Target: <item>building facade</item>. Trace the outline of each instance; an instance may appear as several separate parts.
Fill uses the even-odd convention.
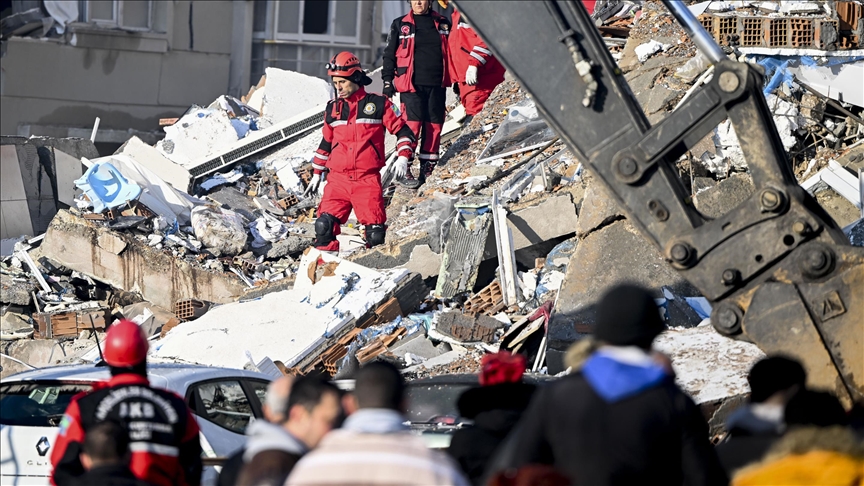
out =
[[[161,137],[158,119],[180,117],[192,104],[207,105],[223,93],[239,97],[257,83],[267,66],[288,69],[316,76],[326,77],[325,63],[340,50],[352,50],[371,68],[380,57],[389,19],[409,10],[408,3],[400,0],[122,0],[32,1],[12,1],[3,13],[5,22],[11,14],[27,14],[37,28],[28,31],[26,25],[13,32],[4,28],[0,64],[0,101],[3,105],[0,134],[28,136],[32,135],[89,137],[96,118],[102,119],[95,140],[101,152],[111,151],[134,134],[152,144]]]

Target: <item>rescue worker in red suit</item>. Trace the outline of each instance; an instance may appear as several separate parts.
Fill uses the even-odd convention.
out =
[[[451,29],[450,20],[431,10],[431,0],[410,0],[411,12],[393,21],[389,34],[383,57],[382,79],[384,83],[383,95],[391,97],[398,91],[400,95],[402,110],[405,114],[409,126],[421,142],[418,154],[420,165],[419,181],[415,179],[409,169],[404,178],[396,181],[407,188],[417,188],[434,169],[438,162],[441,134],[445,117],[446,90],[451,84],[449,73],[449,37]]]
[[[120,425],[129,433],[130,469],[138,479],[154,485],[199,485],[202,472],[201,450],[198,424],[182,398],[169,391],[151,387],[146,375],[146,356],[149,346],[145,334],[138,325],[128,320],[122,320],[110,327],[103,345],[104,360],[110,368],[112,377],[108,382],[99,383],[89,392],[83,392],[73,397],[61,421],[59,434],[52,450],[51,461],[53,467],[51,483],[60,486],[77,483],[85,471],[80,458],[83,443],[89,429],[102,422],[111,421]]]
[[[474,116],[481,111],[486,101],[497,86],[504,81],[506,69],[492,54],[486,45],[466,21],[458,10],[454,10],[451,17],[453,29],[449,37],[450,53],[450,75],[453,82],[457,83],[459,95],[467,116],[462,125],[467,125]],[[450,0],[438,0],[439,4],[446,9]]]
[[[307,193],[317,190],[322,181],[322,172],[328,171],[315,225],[316,239],[313,246],[324,251],[338,251],[339,245],[336,237],[340,232],[340,225],[346,222],[353,208],[359,223],[364,225],[367,247],[384,244],[386,216],[380,172],[385,165],[384,150],[385,129],[397,137],[397,159],[390,170],[397,179],[405,176],[416,146],[415,135],[400,116],[398,110],[387,97],[373,93],[367,93],[363,87],[371,84],[371,79],[365,74],[357,57],[349,52],[341,52],[335,56],[327,66],[338,96],[327,104],[322,140],[313,160],[314,175],[307,188]]]

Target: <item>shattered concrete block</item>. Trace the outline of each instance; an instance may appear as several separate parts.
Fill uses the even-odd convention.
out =
[[[581,208],[578,221],[576,225],[576,233],[577,237],[582,238],[589,234],[589,233],[613,222],[624,218],[624,213],[620,208],[616,200],[610,195],[605,187],[601,182],[594,180],[588,186]]]
[[[228,256],[236,255],[242,252],[246,244],[247,238],[247,233],[239,214],[225,209],[203,206],[199,206],[193,209],[191,218],[196,238],[217,256],[223,255]]]
[[[418,332],[409,336],[405,337],[390,346],[390,352],[397,356],[402,357],[409,353],[427,359],[443,354],[445,351],[433,345],[431,341],[426,337],[424,332]]]
[[[652,290],[657,298],[664,297],[660,289],[665,286],[677,295],[691,296],[700,294],[667,263],[655,246],[647,241],[627,220],[614,222],[590,233],[580,241],[571,257],[549,329],[549,351],[547,357],[550,374],[563,371],[563,354],[569,345],[582,335],[592,332],[595,324],[596,312],[594,306],[610,287],[627,282],[638,284]]]
[[[129,291],[138,290],[146,300],[169,310],[176,301],[188,298],[196,298],[216,303],[234,302],[243,292],[245,285],[236,276],[202,269],[148,246],[148,244],[95,225],[66,211],[60,211],[52,222],[38,251],[44,256],[66,267],[123,290]],[[97,242],[102,235],[108,233],[127,242],[127,247],[119,254],[102,248]]]
[[[66,348],[70,347],[68,343],[59,343],[53,340],[28,339],[15,341],[2,346],[2,353],[7,356],[0,355],[0,378],[5,378],[13,374],[32,369],[5,357],[10,356],[36,367],[42,367],[50,365],[56,365],[59,361],[67,356]]]
[[[490,179],[494,178],[496,176],[501,172],[501,168],[497,166],[484,164],[479,164],[471,167],[469,171],[470,177],[477,177],[484,176]]]
[[[503,323],[491,317],[483,315],[469,316],[457,311],[450,311],[441,314],[436,325],[436,330],[457,340],[463,342],[476,342],[480,341],[488,343],[494,342],[495,331],[503,327]]]
[[[37,289],[37,286],[29,280],[17,281],[12,276],[5,274],[0,274],[0,293],[2,293],[0,300],[4,303],[8,303],[29,306],[32,299],[31,292]]]
[[[424,244],[415,246],[411,253],[409,260],[404,266],[408,271],[419,273],[424,279],[437,276],[440,271],[442,256],[432,251],[429,245]]]
[[[421,245],[425,245],[431,249],[430,236],[424,232],[420,232],[364,251],[360,250],[347,257],[348,260],[367,267],[379,269],[388,268],[393,268],[407,265],[415,248]],[[439,269],[435,269],[436,276]]]
[[[508,225],[512,233],[514,250],[518,251],[531,246],[574,233],[577,229],[579,220],[574,202],[571,193],[563,193],[549,197],[536,204],[528,206],[514,205],[507,217]],[[495,246],[493,237],[492,246]]]
[[[708,178],[697,178],[696,186],[702,185],[702,189],[697,188],[693,197],[694,205],[702,214],[710,218],[718,218],[732,210],[746,200],[755,190],[752,182],[749,176],[745,174],[733,174],[732,176],[718,183],[714,183]]]

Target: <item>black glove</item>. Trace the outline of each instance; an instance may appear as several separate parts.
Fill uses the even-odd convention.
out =
[[[387,98],[391,98],[396,94],[396,90],[393,86],[391,81],[384,81],[383,93]]]
[[[459,83],[454,83],[452,87],[453,90],[457,97],[460,98],[460,102],[461,100],[461,95],[460,90]]]

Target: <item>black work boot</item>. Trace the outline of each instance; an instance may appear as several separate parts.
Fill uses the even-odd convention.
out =
[[[421,182],[414,177],[409,166],[404,176],[400,178],[396,178],[395,182],[403,187],[410,189],[415,189],[420,188]]]
[[[436,162],[430,161],[423,161],[420,163],[419,180],[421,185],[425,183],[429,178],[432,174],[437,164]]]

